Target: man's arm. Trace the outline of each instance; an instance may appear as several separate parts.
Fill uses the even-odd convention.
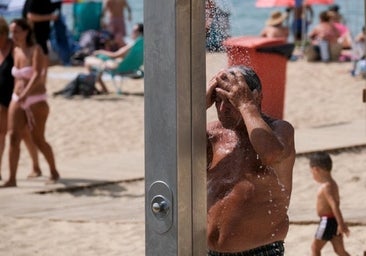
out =
[[[324,194],[327,201],[330,206],[338,224],[337,234],[339,235],[344,234],[348,237],[350,232],[347,225],[345,224],[342,213],[341,213],[339,200],[336,199],[334,195],[336,193],[335,189],[331,184],[327,184],[324,189]]]
[[[291,155],[294,155],[294,129],[289,123],[281,120],[274,121],[270,127],[264,119],[259,106],[263,95],[256,90],[252,92],[249,88],[244,77],[240,71],[237,71],[233,74],[226,72],[219,76],[218,80],[219,86],[216,90],[216,92],[227,98],[230,102],[241,114],[245,123],[250,141],[253,147],[260,157],[263,163],[270,166],[280,162]]]
[[[35,22],[52,21],[56,20],[58,19],[58,15],[54,14],[54,13],[43,15],[33,13],[29,12],[28,14],[27,12],[27,17],[30,21]]]
[[[114,52],[101,49],[99,50],[94,51],[93,54],[94,55],[102,54],[111,58],[121,58],[125,57],[129,50],[131,49],[131,45],[127,45],[120,48],[116,51]]]

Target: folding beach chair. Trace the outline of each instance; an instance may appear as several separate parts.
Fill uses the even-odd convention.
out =
[[[118,94],[121,94],[122,91],[121,84],[117,85],[116,77],[119,76],[122,81],[124,77],[137,78],[142,78],[144,74],[143,70],[141,69],[143,65],[144,45],[144,40],[142,36],[136,39],[134,44],[131,48],[127,54],[115,69],[107,69],[103,71],[111,76],[112,81],[115,88]]]

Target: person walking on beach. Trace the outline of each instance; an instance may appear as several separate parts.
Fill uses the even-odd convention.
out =
[[[294,129],[291,124],[283,120],[275,119],[268,116],[261,111],[262,89],[260,80],[256,73],[250,68],[245,66],[233,66],[216,74],[209,83],[206,95],[207,110],[214,104],[217,110],[218,120],[207,124],[207,230],[208,256],[223,255],[260,255],[279,256],[284,255],[284,240],[287,234],[289,226],[289,220],[287,214],[292,188],[292,175],[295,158],[294,137]]]
[[[13,43],[9,37],[9,29],[8,25],[6,21],[3,17],[0,17],[0,169],[1,170],[2,159],[5,147],[5,142],[7,131],[7,127],[8,109],[11,99],[13,91],[14,85],[14,79],[11,73],[11,71],[14,62],[12,53],[13,51]],[[30,136],[28,129],[25,129],[23,139],[26,145],[32,159],[33,165],[33,169],[28,178],[36,177],[41,175],[41,171],[39,165],[37,150]],[[2,176],[0,170],[0,180],[1,180]]]
[[[16,46],[14,50],[14,65],[11,72],[15,79],[14,90],[9,108],[8,125],[8,130],[10,137],[9,162],[10,174],[9,180],[4,185],[4,187],[12,187],[16,186],[16,176],[20,152],[20,144],[23,132],[27,125],[30,131],[34,143],[44,156],[50,168],[51,175],[49,179],[49,183],[55,183],[60,177],[55,164],[54,154],[51,147],[45,139],[45,127],[49,112],[49,107],[47,103],[47,99],[45,83],[45,77],[43,74],[48,68],[43,61],[44,55],[41,47],[33,41],[33,32],[30,24],[24,19],[15,19],[10,24],[10,31],[13,36],[13,40]]]
[[[309,160],[310,167],[314,180],[320,184],[318,192],[316,205],[317,213],[320,218],[320,223],[311,246],[312,256],[317,256],[321,255],[321,250],[329,240],[330,241],[336,254],[342,256],[347,256],[351,255],[345,250],[343,239],[343,235],[349,236],[350,231],[344,221],[340,207],[340,198],[338,185],[331,175],[332,167],[332,160],[329,154],[325,152],[317,152],[310,156],[310,162]]]
[[[108,20],[107,26],[107,30],[113,34],[118,47],[122,47],[126,44],[124,40],[127,34],[126,30],[125,15],[125,10],[127,10],[128,14],[127,18],[130,22],[132,19],[132,11],[130,6],[127,0],[104,0],[103,15],[109,15]]]

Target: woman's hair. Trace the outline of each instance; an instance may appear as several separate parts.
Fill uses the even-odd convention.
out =
[[[247,84],[251,91],[258,90],[256,91],[261,92],[262,91],[262,87],[260,79],[253,69],[247,66],[239,65],[237,66],[233,66],[228,69],[229,72],[240,71],[243,75]]]
[[[20,18],[19,18],[12,20],[11,24],[12,23],[14,23],[18,26],[23,30],[28,32],[26,38],[26,42],[27,46],[33,46],[35,43],[35,41],[32,27],[26,19]]]
[[[329,22],[331,17],[330,16],[328,11],[322,11],[319,15],[319,17],[320,21],[325,22]]]
[[[9,34],[9,27],[6,20],[2,17],[0,15],[0,35],[4,35],[8,36]]]
[[[309,161],[310,167],[318,167],[322,169],[330,172],[332,169],[332,160],[329,154],[325,152],[315,152],[317,153],[313,153],[309,158],[310,162]]]

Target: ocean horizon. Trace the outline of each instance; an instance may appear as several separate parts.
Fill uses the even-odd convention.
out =
[[[256,0],[216,0],[221,7],[230,12],[230,36],[253,35],[253,36],[258,35],[264,26],[266,20],[272,11],[277,10],[285,11],[285,7],[263,8],[258,8],[255,6]],[[340,12],[344,17],[351,32],[353,37],[360,32],[365,22],[364,11],[365,10],[363,1],[357,0],[335,0],[334,3],[340,6]],[[132,10],[133,19],[130,25],[130,27],[137,22],[143,22],[143,0],[130,0],[129,3]],[[318,23],[318,16],[320,12],[327,9],[328,5],[313,5],[314,15],[314,20],[310,27],[310,29],[316,24]]]
[[[256,0],[217,0],[219,6],[223,8],[230,13],[230,35],[233,36],[250,35],[254,36],[258,35],[264,26],[266,20],[272,11],[276,10],[285,11],[285,7],[263,8],[257,8],[255,5]],[[344,17],[348,26],[353,38],[361,31],[362,27],[365,23],[364,11],[365,9],[363,1],[357,0],[335,0],[334,3],[340,6],[340,12]],[[132,10],[132,21],[126,21],[127,33],[130,34],[132,26],[138,22],[143,22],[143,4],[144,0],[128,0]],[[71,32],[73,28],[73,21],[72,4],[64,3],[62,8],[62,12],[66,19],[67,26]],[[313,26],[318,23],[318,16],[321,11],[325,10],[329,7],[325,5],[313,5],[314,15],[314,20],[309,29]],[[9,20],[20,15],[16,13],[12,13],[10,17],[5,16],[6,19]]]

